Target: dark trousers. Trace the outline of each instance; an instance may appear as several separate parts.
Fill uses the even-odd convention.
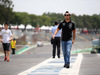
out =
[[[12,54],[15,54],[15,48],[11,48],[12,50]]]
[[[52,54],[54,58],[56,54],[56,46],[57,48],[57,56],[60,57],[60,37],[55,37],[54,41],[53,42],[53,51]]]

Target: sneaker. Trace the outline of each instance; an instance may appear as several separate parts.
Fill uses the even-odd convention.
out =
[[[68,65],[66,65],[66,68],[70,68],[70,66]]]
[[[9,62],[9,58],[7,58],[7,62]]]
[[[54,58],[55,58],[55,56],[51,57]]]
[[[4,60],[5,62],[7,59],[7,57],[5,57]]]
[[[60,56],[57,57],[60,58]]]
[[[68,68],[70,68],[70,66],[65,64],[63,67]]]

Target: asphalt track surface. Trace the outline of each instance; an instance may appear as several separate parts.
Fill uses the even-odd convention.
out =
[[[28,51],[22,54],[16,55],[10,55],[10,62],[8,62],[4,61],[4,56],[0,56],[0,75],[17,75],[21,72],[28,69],[33,66],[34,66],[47,59],[51,57],[52,50],[52,46],[50,45],[46,46],[30,49],[29,51]]]

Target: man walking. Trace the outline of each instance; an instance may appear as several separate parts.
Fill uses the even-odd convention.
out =
[[[10,41],[11,41],[13,37],[11,32],[8,28],[8,24],[6,22],[4,25],[4,28],[1,32],[1,34],[3,39],[1,41],[3,45],[4,52],[5,56],[4,61],[8,60],[6,61],[9,62],[9,60],[10,48],[9,49],[10,45]]]
[[[60,41],[61,33],[61,29],[55,36],[54,40],[53,41],[53,49],[52,54],[53,58],[55,58],[56,52],[56,46],[57,48],[57,55],[59,59],[60,57]],[[55,26],[51,29],[52,35],[53,37],[54,33],[58,27],[58,25],[59,25],[57,21],[54,22]]]
[[[75,23],[71,21],[70,17],[71,19],[71,15],[70,14],[67,10],[64,15],[65,16],[65,20],[60,23],[58,27],[53,36],[53,40],[54,39],[56,34],[57,34],[60,29],[62,29],[62,48],[64,59],[65,62],[64,67],[69,68],[70,66],[70,52],[72,47],[72,43],[73,45],[75,41],[75,34],[76,36],[75,27]],[[73,34],[73,40],[72,37],[72,32]]]

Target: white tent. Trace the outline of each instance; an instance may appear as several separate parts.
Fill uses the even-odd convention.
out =
[[[17,27],[20,29],[24,29],[26,27],[22,24]]]
[[[50,25],[49,30],[51,30],[53,26],[51,26]]]
[[[26,29],[33,29],[35,28],[30,25],[28,25],[27,24]]]
[[[14,28],[17,28],[17,25],[15,25]]]
[[[47,26],[46,25],[45,30],[49,30],[49,26]]]
[[[42,30],[45,30],[46,28],[47,27],[43,26],[39,28]]]
[[[14,28],[14,26],[11,26],[11,28]]]
[[[43,26],[39,29],[44,30],[52,30],[50,29],[54,26],[48,27],[50,26]]]
[[[12,29],[17,29],[17,25],[13,25],[15,26],[11,26]]]

